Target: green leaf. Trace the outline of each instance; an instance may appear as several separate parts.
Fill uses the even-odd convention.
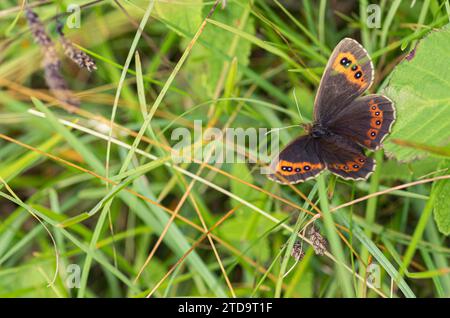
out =
[[[383,180],[400,180],[406,182],[429,175],[431,176],[436,171],[440,169],[439,166],[442,160],[433,157],[429,157],[424,159],[412,162],[407,164],[398,162],[394,160],[389,160],[383,163],[383,168],[381,174]]]
[[[401,144],[395,144],[388,141],[396,139],[431,146],[444,146],[449,143],[450,119],[450,65],[449,61],[450,55],[450,24],[439,30],[431,32],[427,37],[420,41],[415,51],[410,54],[408,59],[403,60],[394,71],[388,86],[384,93],[394,101],[397,111],[397,119],[391,135],[385,145],[386,152],[391,154],[399,160],[404,161],[410,161],[418,157],[424,157],[429,153],[425,151],[405,146]]]
[[[450,180],[442,180],[437,183],[433,190],[437,192],[436,195],[436,199],[434,207],[434,217],[437,225],[440,232],[446,235],[450,235]]]
[[[164,21],[170,22],[169,28],[171,24],[182,30],[186,31],[190,34],[195,34],[200,25],[202,21],[202,14],[203,0],[190,0],[185,2],[177,0],[168,0],[164,1],[157,1],[155,4],[155,12],[156,16]],[[172,28],[175,32],[179,33],[176,28]]]
[[[42,155],[34,151],[30,151],[17,160],[6,165],[0,165],[0,176],[4,179],[14,178],[16,176],[21,174],[24,170],[28,169],[40,159],[42,158]],[[48,152],[60,143],[63,139],[61,135],[54,135],[44,142],[37,147],[40,150],[44,152]]]
[[[232,179],[230,182],[231,192],[244,198],[248,201],[253,201],[257,200],[261,198],[260,192],[256,191],[245,184],[236,180]],[[231,173],[235,176],[239,176],[240,180],[244,181],[250,184],[254,184],[254,180],[251,173],[245,163],[241,163],[239,164],[233,164],[231,168]],[[231,200],[233,207],[237,207],[240,203],[235,200]],[[253,211],[247,207],[241,207],[245,210],[248,209],[248,211]]]
[[[75,224],[77,224],[89,218],[90,217],[89,213],[85,212],[83,212],[83,213],[67,219],[57,225],[59,227],[66,228],[64,227],[69,227]]]
[[[245,247],[249,247],[246,242],[251,241],[258,240],[257,244],[258,248],[253,248],[248,251],[248,254],[258,258],[264,262],[270,257],[270,247],[268,237],[259,237],[264,233],[273,227],[273,222],[264,218],[259,214],[254,212],[251,208],[235,200],[231,200],[232,207],[239,207],[234,214],[226,223],[221,225],[220,230],[221,236],[234,243]],[[243,198],[248,202],[260,208],[264,208],[267,203],[266,196],[262,193],[241,182],[232,179],[230,182],[231,192],[236,195]],[[255,182],[250,171],[245,163],[237,163],[232,165],[231,170],[232,175],[239,176],[240,179],[250,184],[254,184]],[[274,216],[282,218],[286,215],[274,213]]]
[[[372,240],[369,239],[361,228],[354,223],[352,225],[352,232],[355,237],[365,246],[370,253],[384,269],[389,275],[392,279],[396,280],[399,288],[403,293],[405,297],[410,298],[416,298],[414,293],[406,282],[403,277],[399,276],[399,274],[395,267]],[[344,216],[340,213],[335,213],[334,218],[346,227],[350,227],[349,218]]]
[[[235,78],[235,82],[239,81],[241,77],[241,66],[247,66],[249,62],[249,57],[251,49],[251,41],[242,38],[239,34],[234,33],[213,25],[207,25],[200,40],[208,46],[199,45],[194,47],[187,63],[186,68],[190,83],[192,88],[197,91],[198,96],[213,97],[218,81],[221,76],[224,69],[224,60],[213,51],[206,47],[218,48],[231,57],[236,57],[239,66]],[[233,2],[228,2],[225,10],[217,9],[212,17],[216,21],[222,25],[226,25],[242,31],[250,36],[254,34],[254,22],[252,18],[248,17],[247,7],[243,4],[237,4]],[[204,6],[203,17],[207,14],[211,6]],[[249,1],[241,1],[246,3]]]
[[[31,259],[23,262],[21,265],[8,271],[4,269],[0,274],[2,279],[0,279],[0,297],[4,298],[27,297],[52,298],[57,297],[67,297],[67,292],[64,291],[64,286],[61,286],[59,279],[54,289],[47,286],[49,282],[48,278],[52,276],[54,269],[52,263],[42,263],[37,266]]]
[[[431,155],[439,157],[450,158],[450,147],[440,147],[425,145],[420,143],[408,141],[406,141],[398,139],[391,139],[392,142],[398,145],[424,151],[429,153]]]
[[[91,167],[100,172],[104,174],[104,169],[103,165],[99,160],[93,153],[90,148],[81,142],[71,131],[58,121],[58,118],[53,114],[51,110],[44,105],[41,101],[31,96],[31,99],[36,108],[45,114],[48,121],[51,126],[60,134],[64,137],[67,141],[83,158],[85,162],[89,163]]]

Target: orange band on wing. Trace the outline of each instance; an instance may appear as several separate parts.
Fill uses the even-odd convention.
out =
[[[349,161],[342,164],[333,164],[332,166],[333,168],[348,172],[355,171],[359,171],[364,165],[366,161],[363,157],[357,157],[359,158],[355,158],[354,161]]]
[[[364,79],[364,73],[355,56],[349,52],[344,52],[338,54],[332,65],[332,69],[340,73],[345,75],[348,81],[361,87],[368,85]]]
[[[287,176],[288,176],[296,174],[302,174],[310,172],[314,170],[319,170],[323,168],[323,166],[320,162],[315,164],[310,162],[300,162],[294,163],[282,160],[278,163],[276,172],[282,175]]]
[[[370,127],[371,127],[367,132],[367,138],[368,138],[364,143],[369,146],[371,145],[371,141],[375,140],[377,137],[382,126],[383,120],[383,112],[380,108],[378,104],[373,100],[369,100],[369,110],[371,117]]]

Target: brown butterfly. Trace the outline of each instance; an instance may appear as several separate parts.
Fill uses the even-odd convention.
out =
[[[363,149],[375,150],[380,147],[384,138],[388,135],[395,120],[395,110],[393,102],[385,96],[377,94],[361,96],[373,84],[374,70],[373,64],[366,50],[356,41],[346,37],[335,48],[329,60],[321,80],[314,104],[314,123],[303,125],[307,134],[297,138],[284,148],[271,164],[272,174],[267,175],[270,179],[282,183],[296,183],[308,180],[318,175],[326,169],[346,180],[366,180],[375,169],[375,160],[365,155]]]

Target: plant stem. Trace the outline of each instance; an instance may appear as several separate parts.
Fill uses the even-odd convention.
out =
[[[323,221],[325,226],[326,234],[328,240],[331,248],[331,252],[337,260],[335,267],[337,275],[338,280],[340,284],[342,291],[344,297],[354,297],[354,293],[352,287],[351,281],[351,277],[345,270],[344,263],[345,265],[345,257],[341,242],[339,236],[338,236],[336,227],[334,223],[332,213],[330,212],[328,199],[327,196],[327,188],[325,184],[325,180],[323,175],[320,175],[317,179],[319,190],[319,195],[321,211],[323,212]]]
[[[379,184],[382,164],[383,162],[383,151],[378,151],[375,155],[376,162],[377,166],[375,171],[372,176],[370,181],[369,194],[377,192],[379,188]],[[365,223],[369,225],[375,223],[376,212],[377,208],[378,196],[375,196],[367,200],[367,203],[365,217]],[[364,263],[368,259],[369,255],[368,249],[364,246],[362,246],[360,254],[361,255],[361,259]],[[364,297],[367,286],[361,283],[359,291],[359,297]],[[366,277],[366,268],[362,263],[360,268],[359,273],[362,277]],[[370,239],[372,238],[372,231],[368,226],[364,231],[366,236]]]

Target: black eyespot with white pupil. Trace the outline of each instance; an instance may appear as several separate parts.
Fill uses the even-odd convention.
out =
[[[362,74],[362,73],[363,72],[359,71],[355,73],[354,77],[357,79],[361,78]]]
[[[378,127],[381,123],[380,119],[379,121],[378,119],[376,122],[376,125],[378,125]]]
[[[365,161],[364,159],[360,158],[358,161],[362,163],[366,162]]]
[[[305,171],[307,171],[311,169],[312,168],[308,165],[305,165],[304,168]]]
[[[300,168],[296,168],[295,170],[296,172],[300,172],[302,170]]]
[[[374,113],[376,114],[374,115],[379,116],[380,114],[380,112],[378,111]]]
[[[359,167],[359,165],[355,164],[354,163],[353,168],[358,169]]]
[[[375,132],[371,132],[371,134],[369,134],[373,137],[377,135],[376,134]]]
[[[341,59],[340,64],[344,66],[345,67],[349,67],[352,63],[352,61],[345,57]]]
[[[372,110],[376,110],[376,106],[372,106],[372,108],[371,106]]]
[[[357,65],[353,65],[351,69],[353,70],[351,71],[355,71],[359,68],[358,67]]]

